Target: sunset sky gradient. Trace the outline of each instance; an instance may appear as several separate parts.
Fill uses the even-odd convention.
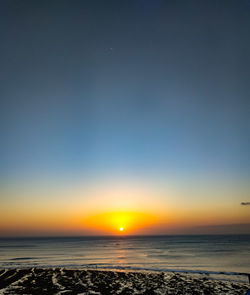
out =
[[[250,40],[249,36],[250,20],[250,10],[249,1],[223,0],[190,1],[180,0],[76,1],[56,0],[31,1],[5,0],[0,3],[1,108],[0,113],[1,138],[0,153],[0,236],[33,235],[173,234],[250,232],[250,206],[240,204],[250,202],[250,99]]]

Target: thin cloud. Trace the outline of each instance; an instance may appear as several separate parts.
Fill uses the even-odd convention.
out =
[[[241,202],[241,205],[245,206],[250,205],[250,202]]]

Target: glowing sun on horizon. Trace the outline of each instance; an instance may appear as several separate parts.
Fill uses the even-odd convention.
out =
[[[129,234],[127,235],[133,234],[133,232],[137,231],[145,227],[156,223],[156,218],[154,214],[149,213],[133,211],[112,211],[108,212],[102,212],[89,216],[85,219],[83,219],[83,222],[87,229],[88,228],[93,229],[93,231],[97,230],[104,234],[120,235]]]

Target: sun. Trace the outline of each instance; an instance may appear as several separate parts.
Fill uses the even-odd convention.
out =
[[[122,227],[120,227],[120,231],[123,231],[125,229]]]

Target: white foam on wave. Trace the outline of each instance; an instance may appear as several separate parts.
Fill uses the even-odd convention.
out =
[[[6,292],[11,288],[16,289],[14,288],[18,288],[21,286],[17,286],[21,283],[21,284],[25,281],[30,277],[33,275],[33,271],[30,271],[32,272],[23,276],[19,279],[15,281],[6,287],[0,290],[0,295],[4,295],[9,293],[4,293]],[[12,275],[6,278],[8,278],[8,279],[14,276],[15,275],[19,272],[18,268],[15,273]]]
[[[7,271],[7,269],[4,269],[3,273],[0,274],[0,277],[4,275]]]
[[[59,283],[57,278],[58,274],[55,270],[57,269],[53,269],[54,271],[52,275],[52,282],[54,286],[56,286],[57,289],[59,289],[59,293],[58,291],[57,295],[60,295],[69,291],[70,290],[67,290],[64,286]],[[60,273],[59,273],[63,278],[64,273],[63,268],[60,268]]]
[[[143,267],[127,266],[129,265],[123,266],[112,265],[98,264],[83,264],[79,265],[71,264],[61,264],[59,265],[45,265],[33,266],[38,267],[44,269],[49,269],[60,268],[62,273],[64,268],[73,269],[92,269],[123,270],[140,271],[163,272],[185,273],[186,274],[195,274],[206,275],[213,279],[216,279],[216,276],[225,276],[224,280],[235,281],[248,282],[249,273],[248,273],[221,271],[196,270],[176,268],[157,268]],[[16,269],[15,267],[9,267],[5,270]],[[24,269],[28,267],[19,267],[19,269]]]

